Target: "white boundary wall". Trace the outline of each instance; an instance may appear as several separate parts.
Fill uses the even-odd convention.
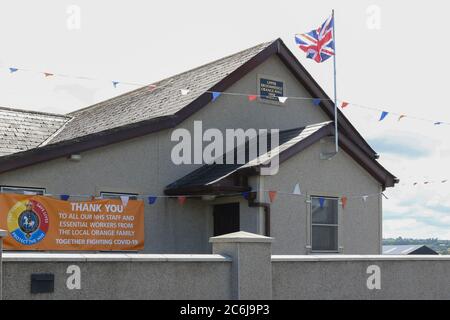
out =
[[[204,255],[90,254],[3,253],[3,298],[8,299],[214,299],[220,300],[231,299],[450,299],[450,256],[357,256],[335,255],[311,256],[271,256],[271,247],[274,239],[243,232],[212,238],[213,254]],[[54,274],[54,293],[31,294],[31,274]]]
[[[378,300],[389,299],[450,299],[450,256],[272,256],[273,280],[273,299],[374,299]]]

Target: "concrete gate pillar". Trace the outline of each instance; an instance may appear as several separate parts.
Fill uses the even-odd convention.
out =
[[[232,259],[232,275],[231,277],[232,299],[239,300],[268,300],[272,299],[272,270],[271,255],[273,238],[263,236],[245,232],[239,232],[211,238],[210,238],[213,248],[213,254],[229,255]]]

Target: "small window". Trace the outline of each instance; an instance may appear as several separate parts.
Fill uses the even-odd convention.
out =
[[[311,200],[311,232],[312,252],[338,252],[338,209],[339,203],[338,199],[332,198],[327,198],[313,197]]]
[[[100,194],[101,198],[106,199],[120,199],[121,196],[128,196],[130,200],[137,200],[137,194],[126,193],[110,192],[101,192]]]
[[[32,195],[44,195],[45,193],[45,189],[41,188],[37,188],[19,187],[1,186],[0,188],[0,192],[2,193],[13,194]]]

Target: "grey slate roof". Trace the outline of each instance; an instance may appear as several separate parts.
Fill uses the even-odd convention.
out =
[[[3,142],[3,153],[0,153],[0,173],[9,171],[65,156],[90,150],[114,143],[141,136],[176,126],[211,101],[210,90],[223,91],[270,57],[277,54],[312,96],[327,98],[319,107],[332,118],[334,113],[334,106],[317,83],[286,46],[280,38],[251,48],[197,68],[166,79],[154,84],[157,88],[150,89],[150,85],[83,109],[74,112],[68,115],[72,119],[57,115],[48,115],[50,119],[43,120],[39,127],[21,135],[18,139],[9,139],[7,143]],[[359,163],[385,187],[393,187],[399,180],[375,161],[376,153],[339,110],[339,126],[349,153],[358,159]],[[298,148],[287,148],[288,152],[281,154],[287,157],[301,150],[315,137],[301,141]],[[15,126],[30,126],[28,116],[23,116],[22,123],[16,123]],[[180,89],[190,89],[189,95],[181,95]],[[248,163],[247,167],[256,167],[261,158],[254,163]],[[35,113],[30,112],[29,117],[33,117]]]
[[[0,107],[0,157],[3,156],[35,148],[41,145],[53,135],[66,123],[71,119],[67,116],[39,112],[29,111]]]
[[[281,131],[279,133],[279,149],[276,151],[271,149],[270,143],[268,141],[268,152],[253,159],[248,159],[248,144],[246,147],[246,164],[219,164],[205,165],[178,180],[166,187],[166,190],[174,189],[189,188],[208,186],[218,182],[236,172],[244,169],[261,166],[268,163],[271,159],[296,145],[321,129],[334,124],[330,121],[304,127]]]
[[[383,254],[386,255],[405,255],[426,254],[433,254],[437,255],[437,252],[436,252],[430,248],[424,245],[387,245],[383,246]]]
[[[171,77],[153,84],[158,87],[152,90],[151,86],[147,86],[108,100],[84,109],[68,114],[75,118],[50,142],[54,143],[67,140],[142,121],[174,114],[182,109],[238,68],[262,51],[275,41],[271,41],[256,46],[189,71]],[[181,95],[180,89],[187,89],[191,91],[185,96]]]

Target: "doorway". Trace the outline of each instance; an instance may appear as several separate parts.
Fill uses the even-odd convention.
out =
[[[213,210],[214,224],[214,236],[218,236],[222,235],[236,232],[240,231],[240,214],[239,203],[231,203],[227,204],[215,205]]]

